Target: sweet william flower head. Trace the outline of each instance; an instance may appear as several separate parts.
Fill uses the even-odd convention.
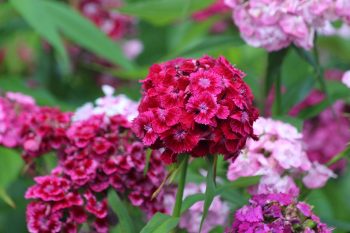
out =
[[[184,59],[180,58],[160,64],[156,64],[152,66],[146,79],[142,81],[144,90],[139,109],[139,114],[133,122],[133,129],[136,135],[143,140],[144,144],[153,148],[164,150],[163,161],[174,162],[178,154],[188,153],[194,156],[203,156],[207,154],[222,154],[229,158],[234,158],[244,146],[247,139],[254,136],[252,125],[258,116],[258,112],[253,106],[253,96],[249,87],[243,81],[244,73],[233,66],[222,56],[217,59],[207,56],[197,59]]]
[[[312,212],[312,207],[303,202],[299,202],[291,195],[279,193],[281,194],[262,194],[254,196],[252,198],[249,205],[244,206],[240,209],[236,211],[234,223],[230,229],[226,229],[225,233],[235,233],[258,232],[299,232],[306,233],[310,232],[319,233],[329,233],[333,231],[325,224],[320,221],[319,217]]]

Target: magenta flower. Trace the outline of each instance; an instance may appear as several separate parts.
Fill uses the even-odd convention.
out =
[[[257,195],[252,197],[249,204],[236,211],[235,215],[235,219],[232,227],[226,230],[225,233],[235,233],[258,232],[262,232],[266,233],[273,232],[298,232],[309,233],[313,232],[324,233],[329,233],[333,230],[320,221],[319,217],[312,212],[312,207],[303,202],[299,202],[289,195],[280,193],[280,194]]]
[[[243,81],[244,73],[231,65],[225,58],[215,59],[205,56],[197,60],[181,58],[157,65],[152,66],[146,79],[142,81],[144,92],[139,108],[139,114],[133,123],[133,129],[136,135],[141,138],[145,145],[158,149],[163,148],[163,160],[167,162],[174,162],[179,154],[186,152],[194,156],[201,156],[219,153],[223,154],[228,158],[234,158],[244,146],[247,138],[254,137],[252,126],[258,115],[257,111],[252,104],[253,96],[249,88]]]

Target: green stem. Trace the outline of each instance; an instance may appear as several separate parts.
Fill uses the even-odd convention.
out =
[[[185,154],[187,155],[183,155],[184,157],[180,166],[180,178],[179,180],[177,192],[175,205],[174,207],[172,216],[175,217],[180,217],[181,213],[181,209],[182,205],[184,188],[185,187],[187,170],[188,165],[189,155]]]
[[[276,101],[276,115],[278,115],[278,116],[282,114],[282,95],[281,74],[281,70],[279,70],[279,71],[276,75],[275,89]]]

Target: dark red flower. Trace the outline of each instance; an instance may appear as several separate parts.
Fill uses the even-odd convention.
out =
[[[133,121],[133,129],[136,134],[146,145],[154,149],[160,149],[164,151],[162,157],[166,163],[176,160],[177,155],[185,152],[195,156],[203,156],[209,154],[223,154],[228,158],[235,157],[243,146],[247,138],[254,137],[252,126],[258,115],[253,105],[253,96],[249,88],[243,81],[244,73],[230,64],[223,56],[216,60],[207,55],[199,59],[185,59],[181,58],[152,66],[146,79],[142,81],[144,90],[139,109],[139,116]]]
[[[62,227],[62,223],[59,219],[63,216],[61,212],[52,212],[51,210],[51,206],[43,203],[37,202],[31,202],[27,207],[26,217],[27,221],[28,231],[31,233],[56,233],[60,232]]]

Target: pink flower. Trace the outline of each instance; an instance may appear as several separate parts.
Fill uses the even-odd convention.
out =
[[[329,169],[325,166],[318,163],[319,162],[314,162],[312,168],[310,169],[305,177],[303,177],[303,181],[306,186],[313,189],[323,187],[330,177],[331,178],[336,178],[337,176]]]
[[[310,161],[307,155],[302,139],[302,135],[298,132],[296,128],[289,124],[271,119],[260,117],[254,125],[254,132],[260,139],[256,141],[249,139],[247,143],[247,147],[240,155],[237,159],[230,164],[227,173],[228,180],[235,180],[240,177],[262,175],[260,182],[256,186],[250,187],[249,191],[254,194],[285,193],[295,196],[299,195],[299,190],[293,179],[302,176],[306,179],[316,172],[309,173],[313,170],[315,164]],[[329,178],[334,176],[322,176],[323,179],[318,184],[319,186],[313,185],[307,187],[311,188],[318,188],[324,185]],[[323,171],[328,170],[325,166],[320,167],[316,166]]]
[[[161,64],[152,66],[148,75],[143,82],[144,93],[139,108],[140,115],[133,121],[133,129],[136,135],[141,138],[145,145],[158,149],[162,148],[164,152],[162,158],[168,162],[175,162],[178,154],[186,152],[196,156],[203,156],[207,154],[223,153],[227,158],[234,158],[244,146],[247,138],[254,137],[252,126],[258,115],[257,111],[252,104],[253,96],[249,88],[243,81],[244,73],[231,65],[223,56],[218,59],[205,56],[197,60],[180,58]]]
[[[350,71],[348,71],[344,73],[342,78],[342,82],[348,87],[350,88]]]
[[[137,39],[132,39],[134,40],[129,40],[123,43],[123,51],[126,57],[130,59],[134,59],[141,53],[143,49],[143,45],[141,41]]]
[[[51,212],[50,206],[39,202],[33,202],[28,205],[26,215],[28,230],[31,233],[40,233],[45,232],[56,233],[61,232],[62,224],[60,220],[62,216],[61,212],[57,212],[55,213]]]

